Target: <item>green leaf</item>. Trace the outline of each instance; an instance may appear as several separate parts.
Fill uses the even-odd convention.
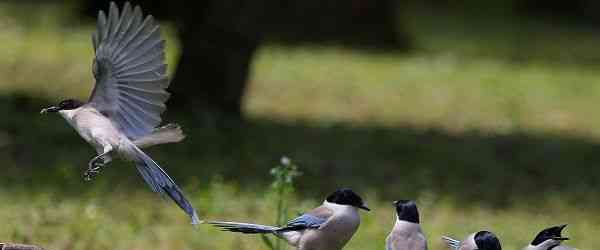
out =
[[[272,250],[276,250],[274,245],[270,239],[270,238],[265,235],[266,234],[261,234],[261,238],[264,244]]]

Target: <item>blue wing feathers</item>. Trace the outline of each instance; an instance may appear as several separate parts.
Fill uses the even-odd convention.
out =
[[[293,231],[307,229],[318,228],[327,221],[327,219],[308,214],[304,214],[288,222],[287,225],[279,230],[277,231]]]

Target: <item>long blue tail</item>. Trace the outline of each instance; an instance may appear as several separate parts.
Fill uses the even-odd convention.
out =
[[[276,227],[257,224],[245,223],[236,222],[216,221],[210,221],[206,222],[225,231],[235,232],[249,234],[261,234],[276,233],[280,228]]]
[[[196,225],[201,223],[195,210],[189,201],[185,197],[182,191],[177,185],[169,176],[158,164],[142,151],[136,147],[135,148],[138,159],[136,161],[136,165],[137,169],[143,178],[153,191],[163,195],[167,195],[182,209],[191,217],[192,224]]]

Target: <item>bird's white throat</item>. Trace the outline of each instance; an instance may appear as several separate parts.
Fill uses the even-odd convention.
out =
[[[79,109],[78,107],[77,109],[67,110],[61,110],[57,112],[66,120],[70,122],[71,122],[74,116],[77,112]]]
[[[420,224],[407,221],[403,220],[400,220],[397,215],[396,218],[396,220],[395,224],[398,225],[418,225],[416,226],[420,225]]]
[[[354,209],[356,210],[358,209],[350,205],[345,205],[334,203],[328,202],[326,199],[323,203],[324,206],[328,208],[333,210],[334,211],[341,211],[350,209]]]

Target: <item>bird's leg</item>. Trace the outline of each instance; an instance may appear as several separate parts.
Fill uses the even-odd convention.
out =
[[[88,164],[88,168],[84,173],[84,180],[89,181],[95,177],[99,173],[102,168],[108,161],[105,161],[104,157],[110,152],[106,152],[96,156],[90,160]]]
[[[84,173],[84,178],[87,182],[88,181],[92,180],[100,171],[105,165],[106,164],[110,162],[110,157],[108,154],[112,151],[112,147],[110,146],[105,146],[102,153],[92,158],[88,163],[88,168]]]

